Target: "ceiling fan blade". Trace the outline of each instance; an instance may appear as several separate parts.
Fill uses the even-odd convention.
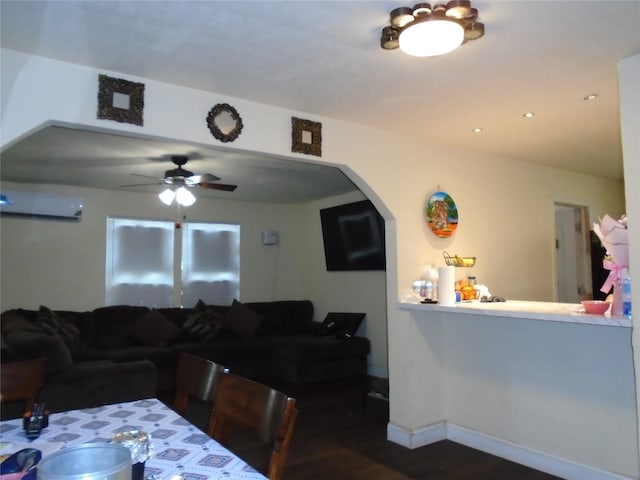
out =
[[[198,175],[193,175],[189,177],[187,179],[190,184],[198,184],[210,182],[216,182],[222,179],[214,175],[207,173],[208,174]]]
[[[156,177],[140,174],[135,173],[131,173],[131,175],[147,178],[155,180],[158,180],[158,177]]]
[[[201,183],[197,184],[197,186],[202,188],[218,190],[231,192],[235,190],[237,187],[237,185],[233,185],[217,183],[208,183],[204,182],[206,183]]]
[[[150,186],[161,185],[164,183],[162,182],[154,182],[156,183],[152,183],[134,184],[120,185],[121,188],[131,187]]]

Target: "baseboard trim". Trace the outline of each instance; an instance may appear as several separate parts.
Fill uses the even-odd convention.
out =
[[[409,448],[416,448],[442,440],[447,439],[496,456],[569,480],[632,480],[632,478],[605,471],[554,456],[535,450],[495,437],[444,421],[415,430],[409,430],[389,423],[387,427],[387,436],[388,440]]]
[[[444,421],[416,430],[410,430],[388,423],[387,430],[387,439],[393,442],[411,449],[437,442],[442,440],[447,439],[447,425]]]

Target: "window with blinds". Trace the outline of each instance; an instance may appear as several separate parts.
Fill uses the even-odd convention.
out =
[[[107,222],[106,281],[106,305],[143,305],[151,307],[169,307],[179,302],[181,306],[192,307],[200,299],[209,304],[228,305],[239,296],[239,251],[240,225],[213,223],[186,223],[178,230],[173,222],[116,218],[109,218]]]
[[[229,224],[195,223],[187,223],[183,225],[182,271],[182,303],[185,307],[195,305],[199,298],[208,304],[219,305],[230,305],[233,299],[239,297],[239,273],[240,269],[239,254],[239,247],[240,231],[239,225]]]

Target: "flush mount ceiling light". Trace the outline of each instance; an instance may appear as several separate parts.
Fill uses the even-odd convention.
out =
[[[383,28],[380,41],[382,49],[391,50],[398,48],[410,55],[423,57],[441,55],[451,52],[467,41],[478,39],[484,35],[484,24],[476,21],[478,17],[478,9],[472,8],[470,0],[455,0],[432,6],[428,3],[418,3],[413,8],[407,7],[399,7],[390,12],[390,25]]]

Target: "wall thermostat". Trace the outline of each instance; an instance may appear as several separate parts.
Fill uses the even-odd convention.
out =
[[[262,233],[262,244],[265,245],[278,245],[279,243],[279,232],[274,230],[263,230]]]

